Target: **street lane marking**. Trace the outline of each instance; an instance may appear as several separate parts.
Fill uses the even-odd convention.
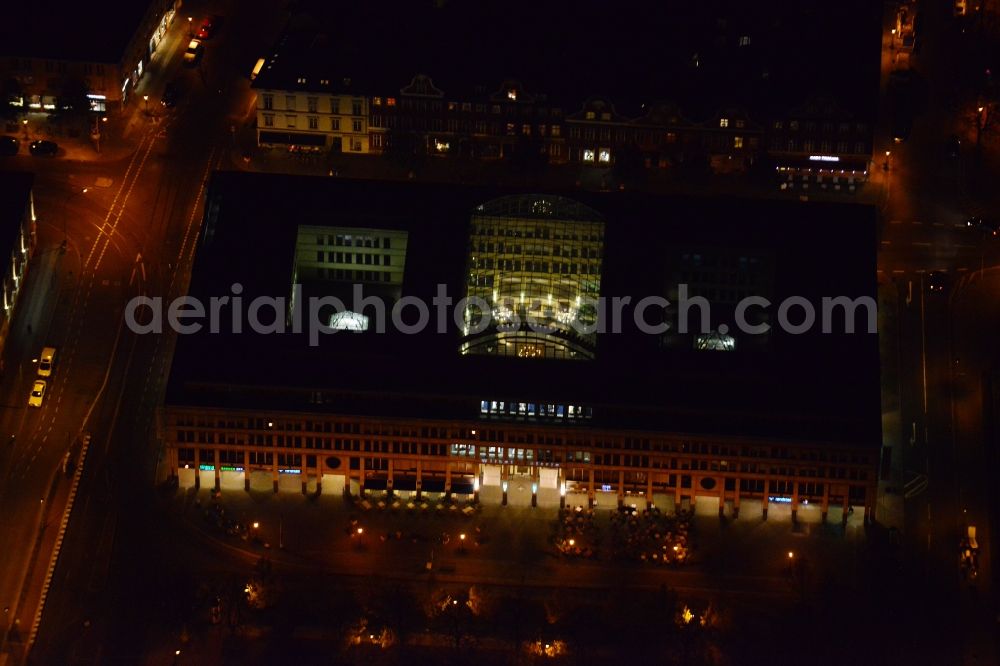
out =
[[[916,241],[915,240],[912,244],[916,246],[924,246],[928,247],[932,244],[930,242]]]
[[[891,245],[891,241],[884,240],[880,242],[883,245]]]
[[[899,269],[891,271],[894,274],[902,274],[906,271],[902,270],[897,270]]]
[[[959,272],[964,272],[970,270],[966,267],[960,267],[955,270]]]
[[[901,224],[904,223],[900,220],[891,220],[890,223],[891,224],[895,225],[897,224]]]

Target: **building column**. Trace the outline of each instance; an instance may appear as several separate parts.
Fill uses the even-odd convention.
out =
[[[306,464],[307,457],[303,454],[300,459],[300,470],[301,482],[302,494],[305,495],[307,494],[308,475],[308,470]]]
[[[829,483],[824,480],[823,486],[823,490],[821,504],[821,515],[822,521],[824,524],[827,520],[829,506]]]
[[[623,508],[624,504],[624,470],[619,471],[617,487],[617,504],[619,508]]]
[[[540,481],[540,477],[537,466],[531,466],[531,489],[532,493],[531,500],[531,505],[533,508],[537,507],[537,494]]]
[[[422,462],[419,458],[417,461],[416,474],[415,488],[416,494],[416,500],[420,501],[422,497]]]
[[[848,519],[850,508],[850,487],[848,486],[844,488],[844,493],[842,499],[842,524],[846,527]]]
[[[273,492],[277,494],[279,487],[278,456],[278,455],[276,452],[272,454],[272,470]]]
[[[768,508],[769,500],[770,482],[767,477],[764,481],[764,487],[762,501],[762,513],[763,521],[767,519]]]
[[[675,481],[674,490],[674,504],[675,516],[680,514],[682,503],[682,474],[674,474]]]
[[[479,500],[480,491],[483,481],[483,472],[481,463],[475,463],[474,475],[475,479],[474,482],[473,503],[478,504]]]
[[[317,459],[315,471],[316,479],[316,493],[317,495],[321,494],[323,473],[322,474],[323,467],[323,463],[322,456],[317,455]]]
[[[591,467],[588,471],[588,508],[593,508],[595,504],[595,495],[594,476],[594,472]]]
[[[249,453],[249,449],[244,449],[243,461],[244,479],[244,487],[246,492],[250,491],[251,474],[249,461],[250,457]]]
[[[792,498],[791,513],[793,525],[797,520],[797,513],[799,506],[799,484],[798,480],[794,480],[793,483]]]
[[[502,499],[502,506],[506,506],[508,501],[508,490],[509,486],[508,471],[508,466],[504,463],[501,467],[501,477]]]
[[[560,497],[560,510],[565,509],[565,505],[566,501],[565,496],[565,490],[564,485],[565,483],[563,474],[563,470],[561,467],[557,469],[557,487]]]
[[[697,498],[697,490],[699,479],[697,476],[692,475],[691,479],[690,500],[690,510],[692,515],[696,514],[695,513]]]
[[[221,490],[221,480],[220,457],[220,452],[218,448],[213,451],[214,473],[214,488],[217,493]]]
[[[653,508],[653,475],[651,472],[647,472],[646,504],[647,511]]]
[[[718,513],[720,520],[724,519],[725,515],[726,490],[725,489],[725,480],[726,479],[722,478],[719,484],[719,502]]]
[[[195,488],[196,490],[200,489],[200,472],[201,474],[200,465],[200,448],[196,447],[194,450],[194,459],[195,481]]]
[[[172,484],[176,484],[178,477],[178,462],[177,449],[173,447],[167,447],[167,453],[169,469],[169,479]]]
[[[359,484],[359,498],[364,498],[365,469],[365,461],[364,457],[359,457],[359,474],[358,478]]]
[[[393,485],[394,481],[394,460],[390,458],[388,462],[386,487],[387,495],[387,500],[392,500],[394,495]]]
[[[733,507],[733,519],[738,519],[740,507],[740,479],[738,478],[734,480]]]
[[[445,499],[449,502],[451,500],[452,492],[452,476],[451,463],[446,461],[445,480]]]
[[[864,517],[866,525],[875,522],[875,505],[876,489],[869,485],[865,490],[865,515]]]

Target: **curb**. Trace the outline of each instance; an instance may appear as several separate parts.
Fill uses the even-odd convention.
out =
[[[90,434],[84,434],[79,461],[73,479],[68,498],[63,514],[50,561],[43,584],[39,602],[26,645],[25,654],[29,654],[39,630],[47,596],[61,549],[62,544],[75,501],[91,439]]]

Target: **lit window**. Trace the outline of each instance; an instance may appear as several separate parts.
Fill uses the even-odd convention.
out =
[[[382,104],[382,98],[380,97],[374,97],[373,100],[373,105],[376,106],[381,106]]]
[[[587,149],[583,151],[583,161],[588,162],[594,162],[595,156],[595,151]]]
[[[329,329],[336,330],[364,331],[368,329],[368,317],[362,314],[350,311],[336,312],[330,319]]]
[[[449,142],[443,142],[439,140],[435,140],[435,149],[439,152],[446,152],[449,150],[450,146]]]
[[[511,89],[507,91],[507,96],[509,100],[516,101],[517,99],[517,94],[516,90],[512,89]]]
[[[395,106],[396,104],[396,99],[391,97],[386,99],[386,102],[387,106]]]
[[[585,118],[588,120],[592,120],[595,119],[595,112],[591,111],[587,111],[585,114]]]
[[[749,46],[750,42],[750,38],[748,35],[744,35],[739,38],[739,46],[744,47]]]
[[[737,136],[735,137],[734,138],[734,148],[739,149],[743,148],[743,139],[741,136]]]
[[[721,128],[727,128],[729,124],[729,122],[728,118],[721,118],[719,122],[720,129]]]
[[[599,152],[599,161],[602,163],[610,163],[610,151],[606,149],[601,149]]]

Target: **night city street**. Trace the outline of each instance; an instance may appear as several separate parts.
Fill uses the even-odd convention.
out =
[[[1000,1],[707,2],[426,1],[371,4],[326,0],[115,0],[94,6],[48,1],[6,9],[0,27],[0,537],[0,664],[622,664],[1000,664],[1000,537],[1000,121]]]

